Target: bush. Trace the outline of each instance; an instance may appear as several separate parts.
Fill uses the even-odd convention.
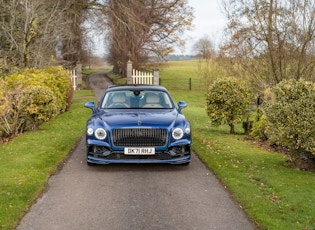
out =
[[[1,110],[0,115],[0,123],[1,137],[10,137],[15,136],[27,130],[35,129],[42,123],[52,118],[57,115],[56,97],[55,97],[53,92],[49,88],[45,86],[38,86],[22,87],[21,85],[17,85],[14,89],[6,87],[5,88],[6,84],[2,82],[0,85],[2,86],[0,95],[3,95],[0,100],[5,103],[0,106]]]
[[[61,100],[65,103],[65,107],[63,109],[66,111],[68,111],[70,107],[73,95],[73,89],[69,75],[70,75],[69,72],[64,69],[60,66],[49,66],[45,68],[45,71],[50,74],[54,75],[56,83],[57,86],[61,94],[61,96],[60,100]]]
[[[266,132],[266,116],[263,114],[260,118],[253,123],[253,128],[250,134],[252,137],[266,141],[268,138]]]
[[[22,91],[22,98],[21,100],[23,104],[23,114],[26,120],[31,122],[31,128],[35,128],[42,123],[49,120],[54,117],[58,114],[57,103],[56,97],[51,89],[45,86],[38,86],[34,85],[36,86],[31,86]]]
[[[315,156],[315,118],[314,114],[315,108],[315,86],[313,83],[302,80],[297,81],[295,80],[284,80],[274,87],[271,91],[271,99],[265,102],[264,108],[264,112],[266,116],[266,132],[268,136],[268,140],[270,143],[285,147],[291,152],[295,159],[300,159],[300,156],[313,154],[311,155]]]
[[[4,115],[5,114],[7,110],[10,105],[9,101],[7,99],[7,85],[5,81],[3,80],[5,79],[0,79],[0,116]]]
[[[69,107],[68,103],[72,100],[67,99],[73,94],[69,93],[71,90],[71,84],[69,84],[70,79],[69,78],[69,73],[61,67],[48,67],[42,70],[36,69],[25,69],[19,73],[10,75],[6,77],[6,81],[11,88],[15,88],[17,84],[18,85],[22,85],[26,87],[37,85],[38,86],[46,86],[52,90],[57,100],[57,107],[59,112],[64,112]]]
[[[206,100],[207,100],[206,109],[208,115],[213,125],[229,124],[230,128],[230,133],[235,133],[234,126],[243,120],[248,120],[249,115],[250,111],[250,105],[252,101],[252,96],[250,91],[248,87],[244,81],[233,78],[229,78],[221,80],[215,81],[208,89]]]
[[[21,99],[22,97],[22,87],[16,87],[15,89],[9,88],[5,81],[1,81],[1,102],[3,102],[0,107],[1,107],[0,114],[0,124],[1,136],[2,138],[14,136],[22,132],[25,121],[22,117],[22,109],[23,103]]]
[[[5,83],[4,79],[0,79],[0,137],[4,136],[5,133],[7,133],[5,123],[5,118],[11,106],[10,102],[8,99],[8,88],[6,82]],[[1,137],[0,139],[0,144],[1,142]]]
[[[66,111],[70,106],[73,92],[69,76],[69,72],[59,67],[48,67],[44,70],[30,69],[25,69],[19,73],[10,75],[0,81],[0,137],[11,137],[23,132],[23,131],[36,128],[40,124],[50,119],[58,114],[58,113]]]

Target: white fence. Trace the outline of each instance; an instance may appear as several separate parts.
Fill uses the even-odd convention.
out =
[[[154,70],[153,73],[148,72],[144,72],[136,70],[132,68],[132,62],[129,60],[127,63],[127,84],[134,84],[132,85],[140,84],[144,84],[159,85],[159,70],[157,69]]]
[[[77,89],[77,80],[76,82],[77,78],[75,69],[74,69],[70,71],[71,75],[71,79],[74,91],[75,90]]]
[[[75,68],[74,68],[70,70],[69,71],[71,78],[71,82],[74,90],[81,89],[82,83],[82,65],[78,63]]]
[[[151,73],[144,72],[133,69],[132,74],[132,84],[154,84],[153,74]]]

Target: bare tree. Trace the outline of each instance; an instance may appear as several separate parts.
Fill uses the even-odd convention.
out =
[[[0,17],[2,19],[0,24],[1,36],[6,45],[1,50],[1,57],[10,65],[16,67],[23,67],[36,66],[37,63],[43,61],[43,55],[37,58],[35,56],[40,55],[39,50],[43,48],[44,44],[39,41],[44,40],[50,41],[52,37],[47,35],[53,30],[52,25],[56,25],[52,22],[58,18],[55,12],[57,5],[55,5],[48,3],[44,5],[41,1],[37,0],[31,1],[26,0],[22,1],[16,1],[0,0],[1,4]],[[49,49],[49,44],[45,43],[45,48],[47,52]]]
[[[87,12],[90,6],[88,0],[66,0],[64,7],[65,9],[69,9],[64,12],[65,27],[62,31],[65,33],[61,41],[62,46],[61,50],[63,59],[66,61],[68,66],[74,67],[77,63],[81,63],[84,55],[88,51],[84,50],[84,43],[85,45],[84,39],[86,39],[86,34],[85,27],[82,25],[88,20],[88,16]]]
[[[258,78],[257,73],[269,84],[275,84],[286,78],[305,79],[313,79],[314,75],[315,60],[314,54],[315,48],[314,44],[315,28],[315,2],[307,0],[296,1],[272,0],[222,0],[228,21],[227,31],[230,39],[225,44],[222,51],[225,52],[225,56],[230,58],[242,65],[244,70],[256,79]]]
[[[163,57],[172,52],[175,45],[184,45],[184,41],[181,35],[185,30],[190,28],[193,19],[192,8],[189,7],[186,0],[153,0],[149,1],[129,0],[108,0],[106,15],[108,19],[107,25],[110,29],[109,40],[109,61],[118,69],[124,70],[129,53],[135,67],[142,63],[152,54]]]
[[[171,52],[173,46],[183,44],[182,34],[184,30],[189,29],[192,22],[192,8],[187,5],[187,0],[104,0],[57,0],[53,1],[31,0],[0,0],[0,42],[0,65],[1,71],[17,68],[32,67],[40,67],[48,64],[53,59],[62,58],[68,65],[73,66],[89,53],[89,45],[91,41],[87,41],[87,30],[92,24],[87,22],[88,19],[103,21],[103,26],[98,29],[110,31],[108,35],[109,52],[110,62],[123,71],[129,56],[136,67],[143,62],[152,54],[158,55],[162,57]]]
[[[218,69],[215,67],[217,67],[214,61],[214,59],[216,56],[216,52],[213,43],[209,37],[205,36],[201,38],[195,43],[194,42],[193,48],[194,52],[198,58],[198,73],[203,79],[205,84],[203,85],[208,86],[209,86],[212,81],[214,80],[213,77],[217,75],[213,73],[215,72],[218,73]]]
[[[201,38],[193,45],[193,47],[194,53],[200,58],[204,59],[208,59],[215,58],[216,54],[213,43],[209,37],[205,36]]]
[[[1,43],[0,58],[0,67],[2,71],[14,68],[35,67],[41,67],[49,63],[58,56],[58,52],[62,53],[65,59],[72,62],[80,60],[81,48],[81,40],[83,32],[81,29],[81,25],[84,19],[83,16],[87,6],[87,0],[82,0],[78,1],[72,0],[57,0],[53,1],[31,0],[0,0],[1,7],[0,10],[0,39]],[[58,46],[63,48],[58,51]],[[74,54],[73,50],[77,51]]]

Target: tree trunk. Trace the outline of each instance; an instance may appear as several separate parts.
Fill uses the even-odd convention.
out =
[[[230,134],[235,134],[235,128],[234,124],[229,124],[230,128]]]

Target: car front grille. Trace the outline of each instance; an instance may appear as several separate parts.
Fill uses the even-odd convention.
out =
[[[136,128],[134,129],[117,129],[112,131],[112,140],[114,145],[116,146],[137,147],[146,147],[163,146],[166,144],[167,134],[167,130],[165,129],[152,129],[140,128]]]

